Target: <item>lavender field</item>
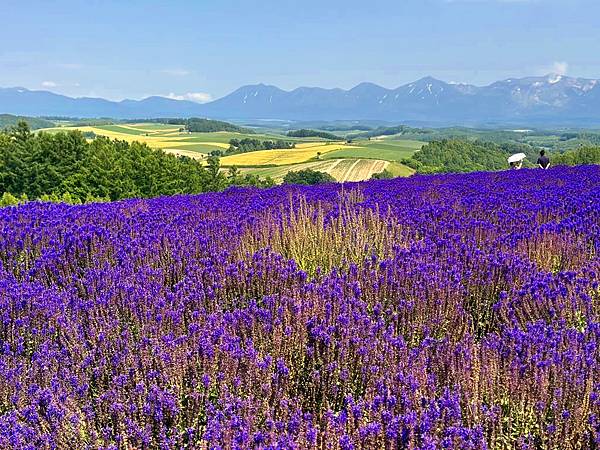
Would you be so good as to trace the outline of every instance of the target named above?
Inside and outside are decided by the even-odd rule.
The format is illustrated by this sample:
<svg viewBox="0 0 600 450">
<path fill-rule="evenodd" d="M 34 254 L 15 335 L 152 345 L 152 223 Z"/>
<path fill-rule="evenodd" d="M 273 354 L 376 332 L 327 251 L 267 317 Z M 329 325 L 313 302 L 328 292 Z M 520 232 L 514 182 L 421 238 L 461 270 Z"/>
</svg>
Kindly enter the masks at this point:
<svg viewBox="0 0 600 450">
<path fill-rule="evenodd" d="M 461 175 L 417 176 L 406 179 L 304 188 L 289 186 L 270 189 L 232 189 L 223 193 L 77 206 L 36 203 L 0 210 L 0 448 L 53 449 L 305 448 L 334 449 L 591 449 L 600 447 L 600 166 Z"/>
</svg>

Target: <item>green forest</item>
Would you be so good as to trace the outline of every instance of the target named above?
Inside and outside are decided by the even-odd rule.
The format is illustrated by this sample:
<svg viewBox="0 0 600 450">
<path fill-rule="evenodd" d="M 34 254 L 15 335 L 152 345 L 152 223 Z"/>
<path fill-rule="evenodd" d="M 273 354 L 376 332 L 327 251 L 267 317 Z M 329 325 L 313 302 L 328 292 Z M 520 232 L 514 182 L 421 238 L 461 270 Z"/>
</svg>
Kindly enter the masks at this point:
<svg viewBox="0 0 600 450">
<path fill-rule="evenodd" d="M 442 140 L 429 143 L 409 158 L 403 159 L 402 163 L 414 169 L 419 173 L 451 173 L 481 171 L 491 171 L 507 169 L 507 158 L 513 153 L 525 153 L 527 157 L 523 167 L 537 167 L 536 163 L 539 149 L 525 144 L 507 143 L 498 144 L 491 142 L 456 140 Z M 548 154 L 553 165 L 600 164 L 600 147 L 586 146 L 562 153 L 554 152 Z"/>
<path fill-rule="evenodd" d="M 171 155 L 138 142 L 131 143 L 100 137 L 88 142 L 82 133 L 75 131 L 55 133 L 32 133 L 28 125 L 22 122 L 0 134 L 0 191 L 19 199 L 70 199 L 72 203 L 102 200 L 116 200 L 134 197 L 145 198 L 158 196 L 223 190 L 232 185 L 270 186 L 274 182 L 269 179 L 261 179 L 252 175 L 240 175 L 234 167 L 227 173 L 221 172 L 218 158 L 209 157 L 207 166 L 191 158 Z"/>
<path fill-rule="evenodd" d="M 38 118 L 17 116 L 9 114 L 0 114 L 0 130 L 3 130 L 11 126 L 16 126 L 20 122 L 24 122 L 33 130 L 52 127 L 55 126 L 54 122 L 44 119 Z"/>
<path fill-rule="evenodd" d="M 554 160 L 554 164 L 559 165 L 568 165 L 572 166 L 577 165 L 600 164 L 600 147 L 594 146 L 584 146 L 555 156 Z"/>
<path fill-rule="evenodd" d="M 334 134 L 328 132 L 309 129 L 300 129 L 298 130 L 289 131 L 287 134 L 288 137 L 304 138 L 311 137 L 316 137 L 329 140 L 342 140 L 343 138 Z"/>
<path fill-rule="evenodd" d="M 296 171 L 291 171 L 286 174 L 284 178 L 283 182 L 287 184 L 312 185 L 336 181 L 332 176 L 326 173 L 320 171 L 316 171 L 311 169 L 306 169 L 302 170 Z"/>
<path fill-rule="evenodd" d="M 230 146 L 227 152 L 231 154 L 236 153 L 245 153 L 253 151 L 261 150 L 284 149 L 291 149 L 295 148 L 295 143 L 281 140 L 266 140 L 262 141 L 257 139 L 247 138 L 241 139 L 231 139 L 229 142 Z"/>
<path fill-rule="evenodd" d="M 370 138 L 380 136 L 396 136 L 394 135 L 403 136 L 409 134 L 413 136 L 417 136 L 424 135 L 431 133 L 431 131 L 426 129 L 413 128 L 405 125 L 397 125 L 399 126 L 383 127 L 379 127 L 375 129 L 369 130 L 363 133 L 354 134 L 348 136 L 348 138 L 355 139 Z"/>
<path fill-rule="evenodd" d="M 191 118 L 186 121 L 185 125 L 188 131 L 193 132 L 217 132 L 221 131 L 230 132 L 235 132 L 247 134 L 253 134 L 254 132 L 249 129 L 240 127 L 227 122 L 205 119 Z"/>
<path fill-rule="evenodd" d="M 254 134 L 254 131 L 250 129 L 237 126 L 228 122 L 201 118 L 191 118 L 187 119 L 177 118 L 154 118 L 152 119 L 138 119 L 123 121 L 115 121 L 112 123 L 132 123 L 136 124 L 143 123 L 154 123 L 172 125 L 180 125 L 184 129 L 191 132 L 200 132 L 204 133 L 217 132 L 235 132 L 247 134 Z"/>
</svg>

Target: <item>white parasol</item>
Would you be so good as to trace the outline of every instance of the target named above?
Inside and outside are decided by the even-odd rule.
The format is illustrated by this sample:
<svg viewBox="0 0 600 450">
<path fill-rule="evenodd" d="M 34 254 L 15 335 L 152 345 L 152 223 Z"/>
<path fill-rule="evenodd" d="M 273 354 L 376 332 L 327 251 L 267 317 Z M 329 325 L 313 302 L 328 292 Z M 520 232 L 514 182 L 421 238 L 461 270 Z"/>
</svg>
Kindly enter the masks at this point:
<svg viewBox="0 0 600 450">
<path fill-rule="evenodd" d="M 521 161 L 525 159 L 526 158 L 526 154 L 522 153 L 512 154 L 508 159 L 508 163 L 513 163 Z"/>
</svg>

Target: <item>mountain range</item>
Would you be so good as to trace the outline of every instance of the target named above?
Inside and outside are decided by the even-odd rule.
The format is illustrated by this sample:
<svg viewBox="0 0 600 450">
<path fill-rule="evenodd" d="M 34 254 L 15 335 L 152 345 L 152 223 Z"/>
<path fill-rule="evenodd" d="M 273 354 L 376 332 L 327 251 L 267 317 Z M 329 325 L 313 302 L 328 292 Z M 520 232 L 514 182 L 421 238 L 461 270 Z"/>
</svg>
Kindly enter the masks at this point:
<svg viewBox="0 0 600 450">
<path fill-rule="evenodd" d="M 222 98 L 203 104 L 155 96 L 139 100 L 125 100 L 116 102 L 98 98 L 73 98 L 46 91 L 34 91 L 23 88 L 0 88 L 0 113 L 34 116 L 105 117 L 120 119 L 163 117 L 190 117 L 194 116 L 234 120 L 268 119 L 297 121 L 316 120 L 376 120 L 411 123 L 464 125 L 502 123 L 520 124 L 587 125 L 600 124 L 600 80 L 577 78 L 551 74 L 543 77 L 532 77 L 499 81 L 486 86 L 450 83 L 427 77 L 394 89 L 388 89 L 372 83 L 362 83 L 349 90 L 302 87 L 289 91 L 262 84 L 245 86 Z"/>
</svg>

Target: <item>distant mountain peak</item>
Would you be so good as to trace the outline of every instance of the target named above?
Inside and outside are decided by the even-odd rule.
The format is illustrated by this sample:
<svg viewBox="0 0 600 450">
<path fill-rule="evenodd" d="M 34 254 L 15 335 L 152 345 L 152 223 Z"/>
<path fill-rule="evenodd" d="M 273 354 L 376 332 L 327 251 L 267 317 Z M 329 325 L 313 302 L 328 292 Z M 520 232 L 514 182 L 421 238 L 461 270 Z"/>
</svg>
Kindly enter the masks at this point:
<svg viewBox="0 0 600 450">
<path fill-rule="evenodd" d="M 439 84 L 448 84 L 445 82 L 430 76 L 426 76 L 414 82 L 414 84 L 422 84 L 426 83 Z"/>
<path fill-rule="evenodd" d="M 117 102 L 96 98 L 73 98 L 45 91 L 34 91 L 19 87 L 0 89 L 0 113 L 34 116 L 108 117 L 119 118 L 184 117 L 209 117 L 219 119 L 320 120 L 381 120 L 390 122 L 456 125 L 503 123 L 530 125 L 543 124 L 583 126 L 600 123 L 600 80 L 576 78 L 560 74 L 548 74 L 544 76 L 505 79 L 486 86 L 476 86 L 464 83 L 450 83 L 428 76 L 394 89 L 389 89 L 370 82 L 363 82 L 347 90 L 337 88 L 301 87 L 288 91 L 265 83 L 243 86 L 232 93 L 215 101 L 204 104 L 158 96 L 149 97 L 142 100 L 126 100 Z"/>
<path fill-rule="evenodd" d="M 273 90 L 271 89 L 281 90 L 281 89 L 273 85 L 263 83 L 259 83 L 257 84 L 252 84 L 243 86 L 239 89 L 264 89 Z"/>
<path fill-rule="evenodd" d="M 366 82 L 366 81 L 358 84 L 351 89 L 349 90 L 364 89 L 386 89 L 382 87 L 381 86 L 371 82 Z"/>
<path fill-rule="evenodd" d="M 361 97 L 372 97 L 373 99 L 378 98 L 388 93 L 388 90 L 376 84 L 368 82 L 362 82 L 346 92 L 349 94 L 357 95 Z"/>
</svg>

